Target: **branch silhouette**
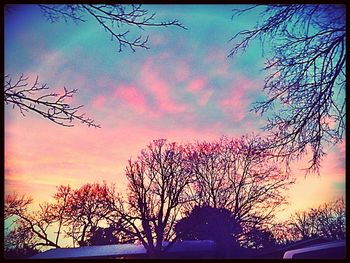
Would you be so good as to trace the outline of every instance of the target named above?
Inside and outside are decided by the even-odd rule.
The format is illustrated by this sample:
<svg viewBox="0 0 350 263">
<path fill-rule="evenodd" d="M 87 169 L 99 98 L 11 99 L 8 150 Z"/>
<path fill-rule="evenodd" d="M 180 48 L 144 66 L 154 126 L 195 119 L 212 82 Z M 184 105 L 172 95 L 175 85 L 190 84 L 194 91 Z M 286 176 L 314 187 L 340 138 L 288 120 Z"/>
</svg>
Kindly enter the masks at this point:
<svg viewBox="0 0 350 263">
<path fill-rule="evenodd" d="M 262 18 L 253 29 L 240 31 L 230 40 L 236 42 L 228 55 L 234 57 L 240 50 L 244 51 L 253 40 L 260 39 L 263 51 L 267 41 L 271 50 L 265 69 L 268 73 L 264 87 L 268 97 L 265 101 L 257 102 L 252 110 L 262 114 L 271 113 L 267 124 L 264 129 L 271 132 L 270 147 L 276 149 L 275 154 L 288 162 L 305 154 L 310 146 L 312 155 L 307 172 L 318 172 L 322 158 L 327 153 L 324 149 L 326 145 L 342 142 L 345 129 L 345 68 L 346 44 L 345 9 L 343 5 L 268 5 L 261 13 Z M 234 17 L 250 11 L 254 7 L 241 10 L 234 10 Z"/>
<path fill-rule="evenodd" d="M 63 94 L 49 92 L 49 87 L 45 84 L 39 84 L 39 77 L 37 76 L 33 84 L 29 84 L 28 79 L 22 74 L 14 82 L 10 75 L 5 75 L 4 82 L 4 100 L 7 105 L 12 105 L 13 109 L 17 108 L 24 117 L 26 112 L 34 112 L 51 121 L 59 125 L 69 127 L 73 127 L 72 121 L 77 120 L 89 126 L 100 128 L 100 125 L 95 123 L 92 119 L 85 117 L 85 113 L 81 114 L 77 111 L 84 106 L 82 105 L 76 106 L 72 106 L 66 102 L 66 99 L 71 98 L 77 91 L 77 89 L 67 90 L 64 86 Z"/>
<path fill-rule="evenodd" d="M 119 45 L 119 53 L 126 47 L 130 48 L 134 53 L 136 48 L 142 48 L 149 49 L 148 43 L 148 35 L 145 39 L 141 36 L 131 37 L 132 33 L 129 28 L 125 30 L 121 27 L 137 28 L 142 30 L 146 27 L 161 27 L 176 26 L 184 29 L 188 29 L 177 20 L 158 22 L 154 21 L 156 13 L 149 14 L 148 10 L 144 9 L 141 4 L 124 5 L 118 4 L 76 4 L 52 5 L 40 4 L 39 6 L 44 15 L 50 22 L 54 23 L 62 19 L 66 22 L 70 20 L 76 23 L 81 22 L 86 22 L 85 16 L 86 14 L 93 18 L 105 31 L 111 35 L 111 40 L 117 41 Z"/>
</svg>

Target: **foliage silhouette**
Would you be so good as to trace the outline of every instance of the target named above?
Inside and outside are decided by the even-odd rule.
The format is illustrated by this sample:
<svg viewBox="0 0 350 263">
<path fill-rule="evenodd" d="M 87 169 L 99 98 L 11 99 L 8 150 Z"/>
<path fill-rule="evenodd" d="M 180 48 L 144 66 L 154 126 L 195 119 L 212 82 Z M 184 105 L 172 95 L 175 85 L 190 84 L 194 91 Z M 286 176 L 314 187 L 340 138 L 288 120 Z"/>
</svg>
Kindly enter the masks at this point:
<svg viewBox="0 0 350 263">
<path fill-rule="evenodd" d="M 125 242 L 130 237 L 120 234 L 119 228 L 117 228 L 119 222 L 114 207 L 118 199 L 118 195 L 114 191 L 114 186 L 107 186 L 105 183 L 101 184 L 97 183 L 93 184 L 88 183 L 77 189 L 62 185 L 58 187 L 54 197 L 55 202 L 51 203 L 46 202 L 39 205 L 39 210 L 31 212 L 29 206 L 32 202 L 31 198 L 14 193 L 6 196 L 4 210 L 5 220 L 13 222 L 9 228 L 9 232 L 5 237 L 5 248 L 9 251 L 21 249 L 23 253 L 33 250 L 40 250 L 44 248 L 61 248 L 62 237 L 71 238 L 73 247 L 89 245 L 91 241 L 95 242 L 101 232 L 108 232 L 105 239 L 109 238 L 110 243 L 113 239 L 110 235 L 115 235 L 116 239 L 116 243 Z M 102 225 L 107 227 L 107 229 L 101 229 Z"/>
<path fill-rule="evenodd" d="M 43 247 L 49 247 L 58 248 L 60 247 L 57 241 L 48 236 L 48 229 L 57 221 L 55 217 L 53 217 L 51 212 L 52 206 L 47 203 L 40 205 L 40 209 L 35 212 L 30 212 L 28 206 L 33 202 L 32 198 L 25 196 L 21 196 L 16 193 L 6 195 L 4 205 L 4 220 L 11 220 L 15 226 L 8 234 L 5 238 L 6 249 L 10 249 L 14 247 L 20 247 L 32 250 L 39 249 Z M 59 236 L 58 232 L 57 236 Z"/>
<path fill-rule="evenodd" d="M 239 245 L 237 241 L 237 236 L 243 230 L 229 210 L 222 208 L 213 208 L 209 206 L 200 207 L 196 205 L 188 215 L 177 222 L 175 226 L 175 230 L 177 237 L 181 240 L 212 240 L 216 242 L 221 257 L 231 257 L 235 255 L 239 249 Z"/>
</svg>

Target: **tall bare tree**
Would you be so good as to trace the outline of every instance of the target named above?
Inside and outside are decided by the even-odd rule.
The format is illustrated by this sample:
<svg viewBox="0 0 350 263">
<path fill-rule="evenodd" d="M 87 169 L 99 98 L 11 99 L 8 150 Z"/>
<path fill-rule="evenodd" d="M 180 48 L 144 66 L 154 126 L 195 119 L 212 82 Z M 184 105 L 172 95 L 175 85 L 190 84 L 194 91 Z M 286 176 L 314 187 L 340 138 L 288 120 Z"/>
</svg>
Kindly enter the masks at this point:
<svg viewBox="0 0 350 263">
<path fill-rule="evenodd" d="M 229 54 L 231 58 L 240 50 L 245 50 L 253 39 L 260 39 L 263 48 L 269 49 L 266 67 L 268 74 L 264 85 L 268 98 L 264 101 L 256 103 L 254 110 L 263 114 L 268 112 L 268 123 L 264 128 L 271 132 L 270 147 L 274 148 L 276 155 L 283 158 L 288 163 L 295 158 L 303 157 L 310 146 L 312 157 L 306 171 L 310 172 L 319 171 L 320 163 L 326 153 L 325 146 L 342 141 L 345 129 L 345 76 L 346 38 L 345 5 L 333 4 L 272 4 L 263 8 L 260 19 L 254 28 L 238 32 L 231 40 L 235 43 Z M 261 6 L 256 6 L 234 10 L 234 17 Z"/>
<path fill-rule="evenodd" d="M 236 221 L 242 225 L 244 235 L 248 234 L 250 230 L 263 226 L 273 218 L 276 210 L 286 202 L 285 190 L 295 181 L 289 177 L 288 173 L 283 172 L 279 167 L 278 163 L 271 158 L 265 146 L 267 141 L 257 136 L 244 136 L 239 139 L 230 139 L 223 137 L 219 140 L 215 142 L 211 142 L 197 143 L 190 146 L 191 152 L 190 156 L 191 170 L 195 179 L 192 185 L 187 192 L 192 197 L 187 205 L 196 206 L 204 206 L 208 205 L 212 207 L 225 208 L 231 211 Z"/>
<path fill-rule="evenodd" d="M 163 241 L 173 241 L 175 237 L 175 233 L 173 229 L 174 224 L 179 215 L 183 203 L 187 201 L 184 195 L 184 190 L 191 180 L 191 175 L 186 162 L 186 154 L 183 147 L 175 143 L 166 143 L 166 140 L 162 139 L 153 141 L 146 149 L 142 150 L 136 161 L 129 160 L 126 170 L 127 178 L 129 182 L 129 191 L 126 203 L 122 203 L 124 224 L 132 234 L 134 234 L 145 247 L 150 257 L 161 257 L 163 250 Z"/>
</svg>

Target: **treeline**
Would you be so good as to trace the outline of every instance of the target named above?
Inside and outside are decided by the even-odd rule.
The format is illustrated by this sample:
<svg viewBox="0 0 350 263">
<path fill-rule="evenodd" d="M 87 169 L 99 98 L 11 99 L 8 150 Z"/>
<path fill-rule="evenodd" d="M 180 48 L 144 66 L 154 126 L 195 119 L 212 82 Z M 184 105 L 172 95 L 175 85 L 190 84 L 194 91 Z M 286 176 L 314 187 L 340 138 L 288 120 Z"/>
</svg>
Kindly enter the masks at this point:
<svg viewBox="0 0 350 263">
<path fill-rule="evenodd" d="M 287 222 L 280 224 L 274 223 L 275 212 L 287 202 L 285 192 L 294 181 L 273 157 L 266 146 L 268 142 L 263 138 L 256 136 L 244 136 L 238 139 L 231 139 L 224 137 L 212 142 L 200 142 L 184 144 L 168 143 L 163 139 L 153 141 L 139 155 L 134 161 L 130 159 L 126 167 L 125 174 L 129 182 L 127 191 L 122 193 L 116 191 L 116 186 L 105 183 L 87 183 L 77 189 L 62 185 L 57 188 L 53 202 L 40 204 L 39 211 L 30 211 L 31 198 L 14 194 L 5 197 L 5 219 L 14 222 L 5 238 L 5 254 L 9 257 L 24 257 L 32 255 L 42 249 L 62 247 L 62 238 L 71 240 L 71 247 L 110 244 L 139 242 L 145 247 L 150 257 L 160 257 L 166 248 L 162 247 L 162 242 L 189 239 L 211 239 L 216 241 L 226 254 L 227 246 L 238 248 L 265 248 L 302 239 L 318 236 L 340 239 L 345 237 L 345 205 L 342 199 L 310 211 L 297 213 Z"/>
</svg>

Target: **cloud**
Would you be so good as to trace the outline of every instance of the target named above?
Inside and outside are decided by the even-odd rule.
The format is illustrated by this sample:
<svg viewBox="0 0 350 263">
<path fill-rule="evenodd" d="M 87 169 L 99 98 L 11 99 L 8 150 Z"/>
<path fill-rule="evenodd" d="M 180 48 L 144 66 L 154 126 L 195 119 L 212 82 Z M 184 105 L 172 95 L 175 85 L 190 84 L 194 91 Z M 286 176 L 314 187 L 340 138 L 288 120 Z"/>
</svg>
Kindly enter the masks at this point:
<svg viewBox="0 0 350 263">
<path fill-rule="evenodd" d="M 196 93 L 202 90 L 204 87 L 206 83 L 206 80 L 204 79 L 196 79 L 192 81 L 191 81 L 187 88 L 187 90 L 193 93 Z"/>
<path fill-rule="evenodd" d="M 222 98 L 219 105 L 224 113 L 229 116 L 232 120 L 237 121 L 242 121 L 245 117 L 249 110 L 250 105 L 253 92 L 256 92 L 256 80 L 251 80 L 241 75 L 236 77 L 232 80 L 234 82 L 232 86 Z"/>
<path fill-rule="evenodd" d="M 140 81 L 144 88 L 152 95 L 155 100 L 155 108 L 161 113 L 169 113 L 173 114 L 182 113 L 189 109 L 185 104 L 177 102 L 175 98 L 176 92 L 176 87 L 174 83 L 170 84 L 165 81 L 161 76 L 161 73 L 158 68 L 156 68 L 152 60 L 148 59 L 142 66 L 140 74 Z"/>
<path fill-rule="evenodd" d="M 119 85 L 114 91 L 114 95 L 120 102 L 125 104 L 132 108 L 135 112 L 137 112 L 141 114 L 150 113 L 150 109 L 148 108 L 145 95 L 140 91 L 140 89 L 132 85 Z"/>
<path fill-rule="evenodd" d="M 175 74 L 176 81 L 181 82 L 179 81 L 183 81 L 189 78 L 190 74 L 190 67 L 188 62 L 183 60 L 181 60 L 174 62 L 176 63 Z"/>
<path fill-rule="evenodd" d="M 5 171 L 6 193 L 17 190 L 22 193 L 31 194 L 36 200 L 36 196 L 47 196 L 54 193 L 54 187 L 60 184 L 69 184 L 74 187 L 78 187 L 85 183 L 105 180 L 109 182 L 117 183 L 117 187 L 124 192 L 127 184 L 125 169 L 129 157 L 135 158 L 153 139 L 165 138 L 170 141 L 185 142 L 197 140 L 213 139 L 221 135 L 222 129 L 214 125 L 199 130 L 191 127 L 155 127 L 136 122 L 129 119 L 119 120 L 119 125 L 113 128 L 105 127 L 101 129 L 92 129 L 82 125 L 78 125 L 71 129 L 55 125 L 48 125 L 47 120 L 24 118 L 17 121 L 13 120 L 6 126 L 5 145 Z"/>
<path fill-rule="evenodd" d="M 98 95 L 98 96 L 94 98 L 92 104 L 94 108 L 99 109 L 103 109 L 105 105 L 107 99 L 106 96 L 100 95 Z"/>
<path fill-rule="evenodd" d="M 206 87 L 207 83 L 207 79 L 205 78 L 198 78 L 194 80 L 193 80 L 188 84 L 187 89 L 190 93 L 194 94 L 197 98 L 197 102 L 199 106 L 203 107 L 204 106 L 208 103 L 210 97 L 213 95 L 214 91 L 210 89 L 210 90 Z"/>
</svg>

